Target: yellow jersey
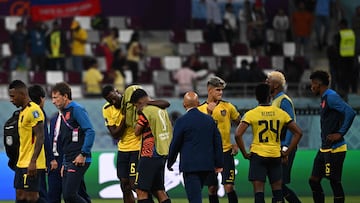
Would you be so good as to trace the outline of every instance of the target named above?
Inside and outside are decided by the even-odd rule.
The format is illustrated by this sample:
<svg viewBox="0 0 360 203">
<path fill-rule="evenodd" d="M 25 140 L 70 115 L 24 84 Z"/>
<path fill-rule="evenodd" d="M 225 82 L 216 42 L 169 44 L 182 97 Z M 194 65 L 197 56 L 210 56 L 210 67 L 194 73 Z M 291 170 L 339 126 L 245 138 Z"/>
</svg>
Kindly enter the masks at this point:
<svg viewBox="0 0 360 203">
<path fill-rule="evenodd" d="M 85 49 L 85 43 L 80 42 L 77 40 L 73 40 L 71 46 L 71 51 L 72 55 L 77 56 L 84 56 L 86 52 Z M 88 36 L 87 31 L 83 29 L 79 29 L 81 30 L 75 31 L 72 33 L 74 38 L 79 38 L 83 40 L 87 40 Z"/>
<path fill-rule="evenodd" d="M 251 125 L 253 134 L 253 141 L 250 147 L 250 151 L 259 155 L 263 157 L 281 157 L 280 148 L 280 136 L 288 123 L 292 121 L 291 117 L 287 113 L 281 109 L 277 107 L 273 106 L 259 106 L 255 108 L 246 112 L 242 119 L 242 122 L 245 122 Z"/>
<path fill-rule="evenodd" d="M 141 136 L 135 136 L 134 128 L 132 127 L 126 127 L 124 134 L 123 134 L 118 142 L 118 150 L 126 152 L 127 151 L 139 151 L 141 146 Z M 119 109 L 115 108 L 115 106 L 107 102 L 103 107 L 103 116 L 105 120 L 105 126 L 119 126 L 123 118 L 124 120 L 125 118 Z"/>
<path fill-rule="evenodd" d="M 237 120 L 239 118 L 240 114 L 235 107 L 235 106 L 228 102 L 224 101 L 220 101 L 217 105 L 213 111 L 211 116 L 215 121 L 217 124 L 217 126 L 221 135 L 223 148 L 223 152 L 226 152 L 232 149 L 231 138 L 231 123 L 233 120 Z M 207 108 L 208 104 L 209 103 L 205 102 L 198 107 L 199 110 L 204 113 L 207 114 Z"/>
<path fill-rule="evenodd" d="M 18 129 L 20 140 L 19 156 L 17 164 L 17 168 L 26 168 L 28 167 L 34 152 L 34 149 L 37 137 L 33 135 L 33 127 L 37 125 L 39 122 L 43 122 L 45 125 L 44 119 L 44 115 L 40 107 L 34 102 L 30 102 L 25 108 L 21 110 L 20 115 L 19 113 Z M 43 145 L 40 153 L 36 162 L 37 169 L 45 169 L 46 167 L 45 154 L 44 149 L 44 145 Z"/>
</svg>

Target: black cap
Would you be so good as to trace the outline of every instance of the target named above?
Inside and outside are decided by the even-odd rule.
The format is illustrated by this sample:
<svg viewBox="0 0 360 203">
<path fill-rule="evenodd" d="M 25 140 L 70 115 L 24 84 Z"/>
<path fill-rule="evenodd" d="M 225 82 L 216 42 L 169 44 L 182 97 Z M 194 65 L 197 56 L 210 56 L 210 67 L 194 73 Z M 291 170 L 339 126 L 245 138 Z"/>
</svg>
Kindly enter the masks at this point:
<svg viewBox="0 0 360 203">
<path fill-rule="evenodd" d="M 147 97 L 148 96 L 146 92 L 144 91 L 146 90 L 140 89 L 136 89 L 132 94 L 129 102 L 131 103 L 135 103 L 139 101 L 138 100 L 144 97 Z"/>
</svg>

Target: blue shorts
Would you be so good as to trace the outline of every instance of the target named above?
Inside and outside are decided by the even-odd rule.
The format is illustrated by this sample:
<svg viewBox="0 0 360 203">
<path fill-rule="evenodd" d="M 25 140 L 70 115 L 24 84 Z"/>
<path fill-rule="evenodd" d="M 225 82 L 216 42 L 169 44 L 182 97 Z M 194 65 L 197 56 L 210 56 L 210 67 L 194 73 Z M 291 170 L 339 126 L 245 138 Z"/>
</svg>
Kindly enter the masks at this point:
<svg viewBox="0 0 360 203">
<path fill-rule="evenodd" d="M 14 188 L 18 189 L 22 189 L 26 191 L 35 192 L 40 192 L 41 178 L 45 178 L 45 169 L 38 169 L 37 171 L 37 175 L 35 176 L 27 176 L 27 168 L 16 168 L 15 171 L 14 184 Z"/>
<path fill-rule="evenodd" d="M 166 158 L 164 157 L 140 157 L 138 164 L 138 170 L 135 182 L 135 186 L 137 190 L 138 189 L 149 192 L 161 190 L 165 190 L 164 183 L 164 173 Z"/>
<path fill-rule="evenodd" d="M 222 173 L 221 171 L 222 179 L 222 183 L 223 185 L 227 184 L 231 184 L 234 185 L 235 179 L 235 169 L 234 156 L 231 154 L 232 150 L 230 150 L 228 151 L 223 153 L 224 161 L 224 165 Z M 205 182 L 205 185 L 211 186 L 212 185 L 218 185 L 218 182 L 217 175 L 215 172 L 211 172 L 207 178 Z"/>
<path fill-rule="evenodd" d="M 251 154 L 250 162 L 249 173 L 248 177 L 249 181 L 257 181 L 266 182 L 266 178 L 267 176 L 271 184 L 282 179 L 282 168 L 281 157 L 263 157 L 258 155 L 254 153 Z"/>
<path fill-rule="evenodd" d="M 139 151 L 134 151 L 126 152 L 118 151 L 117 160 L 117 175 L 119 179 L 124 178 L 131 178 L 135 179 L 137 168 L 139 155 Z"/>
</svg>

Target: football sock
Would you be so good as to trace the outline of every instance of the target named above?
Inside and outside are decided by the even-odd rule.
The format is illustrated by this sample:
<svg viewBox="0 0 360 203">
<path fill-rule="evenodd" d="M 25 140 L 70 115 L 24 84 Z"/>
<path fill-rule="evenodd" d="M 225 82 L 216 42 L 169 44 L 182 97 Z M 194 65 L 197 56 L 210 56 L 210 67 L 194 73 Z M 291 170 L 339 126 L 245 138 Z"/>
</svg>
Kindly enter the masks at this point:
<svg viewBox="0 0 360 203">
<path fill-rule="evenodd" d="M 235 191 L 233 191 L 228 193 L 227 194 L 227 198 L 228 196 L 229 203 L 238 203 L 238 200 L 237 195 Z"/>
<path fill-rule="evenodd" d="M 209 195 L 209 203 L 219 203 L 219 200 L 217 194 L 215 195 Z"/>
<path fill-rule="evenodd" d="M 324 203 L 325 201 L 324 193 L 321 185 L 320 182 L 316 181 L 309 180 L 309 184 L 312 190 L 312 194 L 314 202 L 315 203 Z"/>
<path fill-rule="evenodd" d="M 255 193 L 255 203 L 265 203 L 264 196 L 264 192 L 259 192 Z"/>
<path fill-rule="evenodd" d="M 273 190 L 272 193 L 273 194 L 272 203 L 283 203 L 283 199 L 282 190 Z"/>
<path fill-rule="evenodd" d="M 333 192 L 334 198 L 334 203 L 344 203 L 345 197 L 342 185 L 340 181 L 338 181 L 330 180 L 330 184 Z"/>
<path fill-rule="evenodd" d="M 282 187 L 283 197 L 290 203 L 301 203 L 301 202 L 295 193 L 289 188 L 285 185 L 283 183 Z"/>
</svg>

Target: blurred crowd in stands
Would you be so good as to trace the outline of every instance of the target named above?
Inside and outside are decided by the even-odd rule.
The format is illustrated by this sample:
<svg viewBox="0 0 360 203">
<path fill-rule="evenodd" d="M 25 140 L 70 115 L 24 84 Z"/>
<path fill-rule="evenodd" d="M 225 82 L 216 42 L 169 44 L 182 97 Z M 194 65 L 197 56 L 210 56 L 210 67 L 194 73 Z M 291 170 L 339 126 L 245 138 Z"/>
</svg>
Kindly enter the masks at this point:
<svg viewBox="0 0 360 203">
<path fill-rule="evenodd" d="M 153 84 L 154 92 L 160 96 L 177 96 L 193 89 L 198 91 L 200 95 L 206 94 L 205 82 L 209 76 L 216 75 L 224 79 L 230 84 L 244 84 L 261 82 L 266 79 L 266 73 L 275 69 L 282 71 L 290 84 L 305 82 L 308 78 L 301 79 L 305 72 L 310 70 L 312 59 L 321 56 L 328 57 L 330 71 L 333 79 L 332 86 L 343 94 L 354 93 L 358 91 L 360 40 L 360 5 L 353 9 L 357 10 L 351 20 L 345 20 L 343 10 L 338 0 L 288 0 L 278 4 L 260 0 L 245 0 L 240 3 L 236 1 L 217 2 L 216 0 L 192 0 L 192 20 L 188 28 L 167 30 L 169 38 L 164 40 L 172 43 L 174 50 L 173 55 L 160 57 L 146 51 L 146 43 L 142 42 L 141 35 L 147 30 L 142 30 L 140 26 L 126 27 L 126 17 L 104 16 L 64 18 L 46 22 L 31 22 L 31 18 L 22 18 L 16 23 L 16 30 L 7 30 L 3 16 L 0 26 L 2 36 L 0 42 L 2 46 L 0 83 L 7 84 L 12 70 L 31 72 L 29 82 L 34 82 L 34 75 L 50 71 L 61 71 L 69 75 L 80 73 L 77 82 L 83 84 L 84 96 L 99 96 L 102 84 L 112 83 L 121 91 L 127 85 L 132 83 Z M 354 34 L 353 43 L 347 46 L 354 47 L 354 53 L 341 55 L 341 31 L 345 29 L 351 29 Z M 238 86 L 232 86 L 235 93 Z M 178 84 L 175 88 L 174 83 Z"/>
</svg>

